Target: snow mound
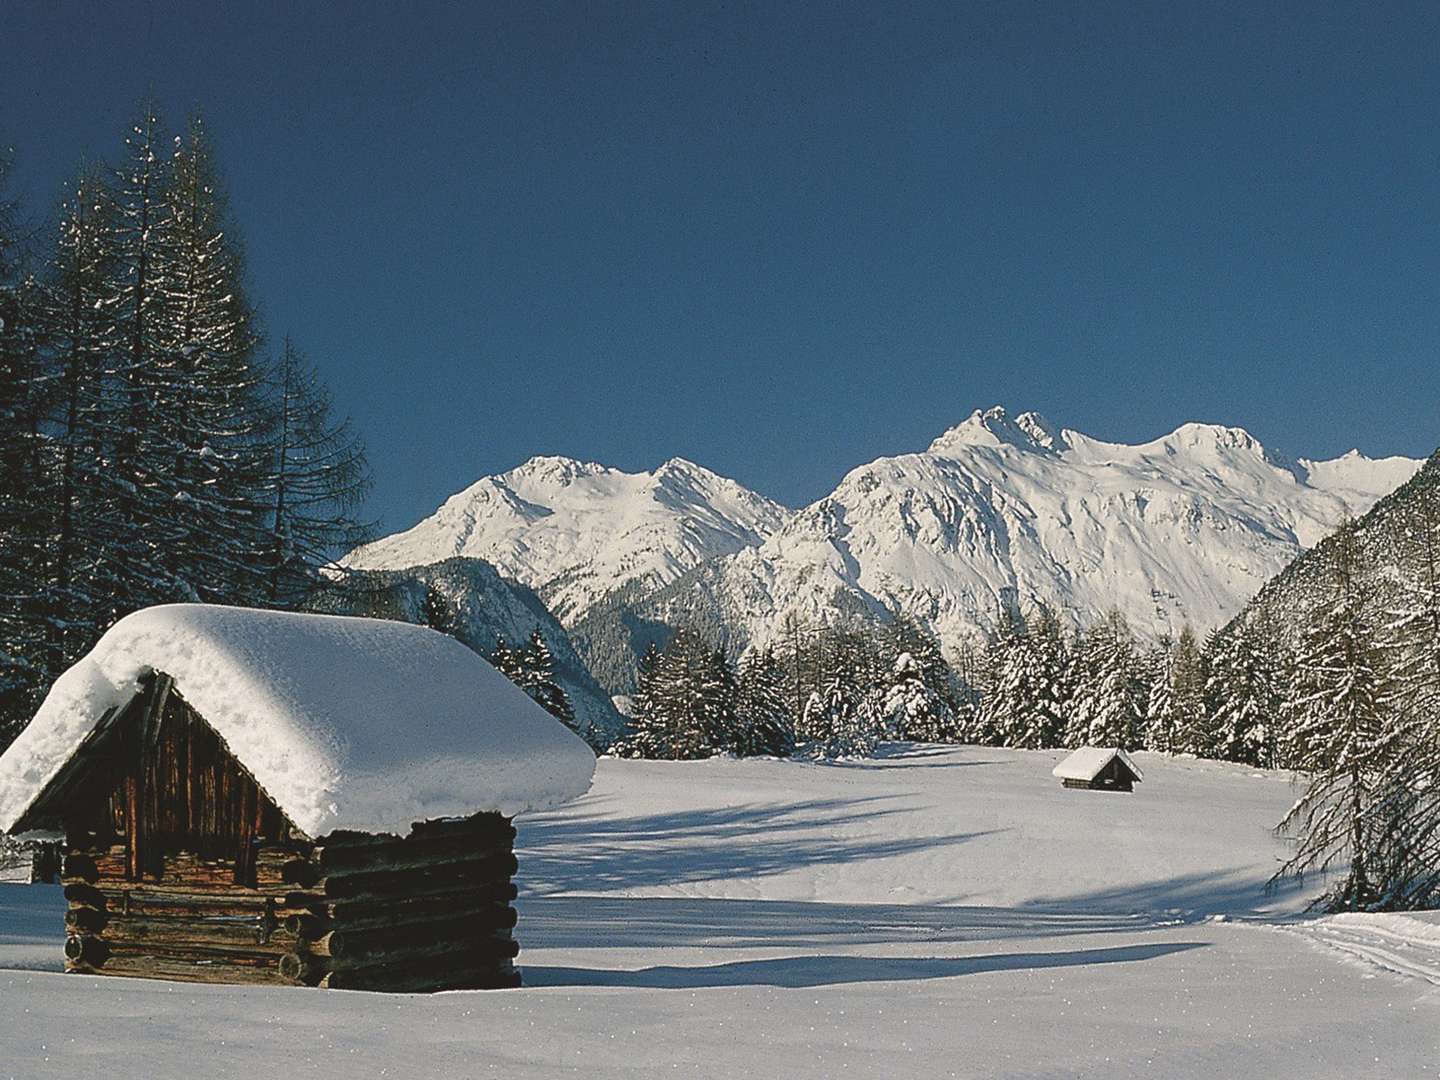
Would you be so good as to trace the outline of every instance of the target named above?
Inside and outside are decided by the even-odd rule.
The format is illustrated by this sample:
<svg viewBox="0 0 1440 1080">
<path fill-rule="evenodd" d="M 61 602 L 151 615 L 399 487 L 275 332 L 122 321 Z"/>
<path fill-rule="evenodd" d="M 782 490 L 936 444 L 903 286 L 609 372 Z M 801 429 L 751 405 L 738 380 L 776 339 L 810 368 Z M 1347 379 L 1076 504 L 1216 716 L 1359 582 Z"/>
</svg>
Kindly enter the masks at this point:
<svg viewBox="0 0 1440 1080">
<path fill-rule="evenodd" d="M 1061 761 L 1052 771 L 1052 775 L 1058 778 L 1087 782 L 1094 781 L 1111 761 L 1117 757 L 1134 775 L 1137 780 L 1144 780 L 1141 770 L 1124 750 L 1116 748 L 1081 747 Z"/>
<path fill-rule="evenodd" d="M 404 834 L 415 821 L 493 811 L 509 815 L 562 803 L 588 791 L 595 763 L 589 747 L 471 650 L 434 630 L 391 621 L 183 604 L 144 609 L 120 620 L 81 661 L 58 678 L 34 719 L 0 759 L 0 831 L 10 831 L 108 710 L 128 703 L 148 674 L 159 670 L 174 678 L 176 691 L 210 724 L 274 802 L 305 833 L 316 838 L 340 829 Z"/>
</svg>

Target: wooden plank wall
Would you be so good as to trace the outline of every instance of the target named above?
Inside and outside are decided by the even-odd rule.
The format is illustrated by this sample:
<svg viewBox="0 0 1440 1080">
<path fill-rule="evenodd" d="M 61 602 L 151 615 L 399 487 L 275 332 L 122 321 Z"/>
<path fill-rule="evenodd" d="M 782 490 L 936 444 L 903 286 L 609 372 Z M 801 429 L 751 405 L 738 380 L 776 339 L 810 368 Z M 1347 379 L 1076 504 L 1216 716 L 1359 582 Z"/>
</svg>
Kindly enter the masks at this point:
<svg viewBox="0 0 1440 1080">
<path fill-rule="evenodd" d="M 406 838 L 339 832 L 314 843 L 299 834 L 197 714 L 163 683 L 109 744 L 104 769 L 66 802 L 67 851 L 62 879 L 67 900 L 67 971 L 213 982 L 284 983 L 403 992 L 516 986 L 513 824 L 499 814 L 417 824 Z"/>
</svg>

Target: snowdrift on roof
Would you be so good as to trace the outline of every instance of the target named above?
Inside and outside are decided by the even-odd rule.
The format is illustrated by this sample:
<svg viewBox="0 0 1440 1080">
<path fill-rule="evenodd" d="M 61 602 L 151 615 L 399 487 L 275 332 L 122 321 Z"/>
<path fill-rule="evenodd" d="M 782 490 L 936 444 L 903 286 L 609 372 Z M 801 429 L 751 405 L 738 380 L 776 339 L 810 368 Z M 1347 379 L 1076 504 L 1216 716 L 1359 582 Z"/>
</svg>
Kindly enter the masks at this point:
<svg viewBox="0 0 1440 1080">
<path fill-rule="evenodd" d="M 1133 774 L 1136 780 L 1143 781 L 1143 773 L 1124 750 L 1111 748 L 1082 747 L 1063 759 L 1052 771 L 1052 775 L 1057 778 L 1088 782 L 1094 781 L 1112 760 L 1118 758 Z"/>
<path fill-rule="evenodd" d="M 33 721 L 0 758 L 0 831 L 11 829 L 109 708 L 128 703 L 146 675 L 159 670 L 175 678 L 175 689 L 210 724 L 265 791 L 298 827 L 314 838 L 338 829 L 405 834 L 413 822 L 494 810 L 508 815 L 563 803 L 589 790 L 595 757 L 583 742 L 467 647 L 431 629 L 390 621 L 185 604 L 145 609 L 121 619 L 80 662 L 58 678 Z"/>
</svg>

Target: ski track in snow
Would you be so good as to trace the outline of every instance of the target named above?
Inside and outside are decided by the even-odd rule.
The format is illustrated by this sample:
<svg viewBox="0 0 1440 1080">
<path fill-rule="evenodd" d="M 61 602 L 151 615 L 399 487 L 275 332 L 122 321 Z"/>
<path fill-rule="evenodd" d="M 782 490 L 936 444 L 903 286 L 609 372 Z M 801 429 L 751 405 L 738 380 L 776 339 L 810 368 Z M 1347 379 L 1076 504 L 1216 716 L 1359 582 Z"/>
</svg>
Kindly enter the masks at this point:
<svg viewBox="0 0 1440 1080">
<path fill-rule="evenodd" d="M 1427 923 L 1401 916 L 1358 915 L 1329 917 L 1277 928 L 1305 938 L 1318 947 L 1339 952 L 1354 961 L 1403 977 L 1421 980 L 1440 987 L 1440 929 Z"/>
</svg>

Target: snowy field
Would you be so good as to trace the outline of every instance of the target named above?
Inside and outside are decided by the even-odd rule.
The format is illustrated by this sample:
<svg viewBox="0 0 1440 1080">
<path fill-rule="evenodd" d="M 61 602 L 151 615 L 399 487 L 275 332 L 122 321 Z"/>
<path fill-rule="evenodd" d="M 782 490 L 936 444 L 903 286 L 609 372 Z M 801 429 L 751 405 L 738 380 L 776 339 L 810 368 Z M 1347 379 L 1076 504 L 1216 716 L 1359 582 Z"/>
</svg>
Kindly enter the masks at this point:
<svg viewBox="0 0 1440 1080">
<path fill-rule="evenodd" d="M 58 975 L 62 902 L 56 889 L 0 884 L 0 1079 L 94 1075 L 101 1051 L 135 1077 L 672 1077 L 1083 1077 L 1424 1077 L 1440 1073 L 1440 922 L 1428 917 L 1300 918 L 1306 891 L 1266 896 L 1262 887 L 1284 850 L 1268 831 L 1293 798 L 1286 778 L 1235 766 L 1136 755 L 1147 778 L 1133 796 L 1063 790 L 1049 775 L 1059 753 L 896 746 L 878 760 L 839 765 L 719 760 L 695 763 L 601 761 L 592 794 L 564 809 L 520 819 L 522 990 L 407 997 L 307 990 L 214 987 Z"/>
</svg>

